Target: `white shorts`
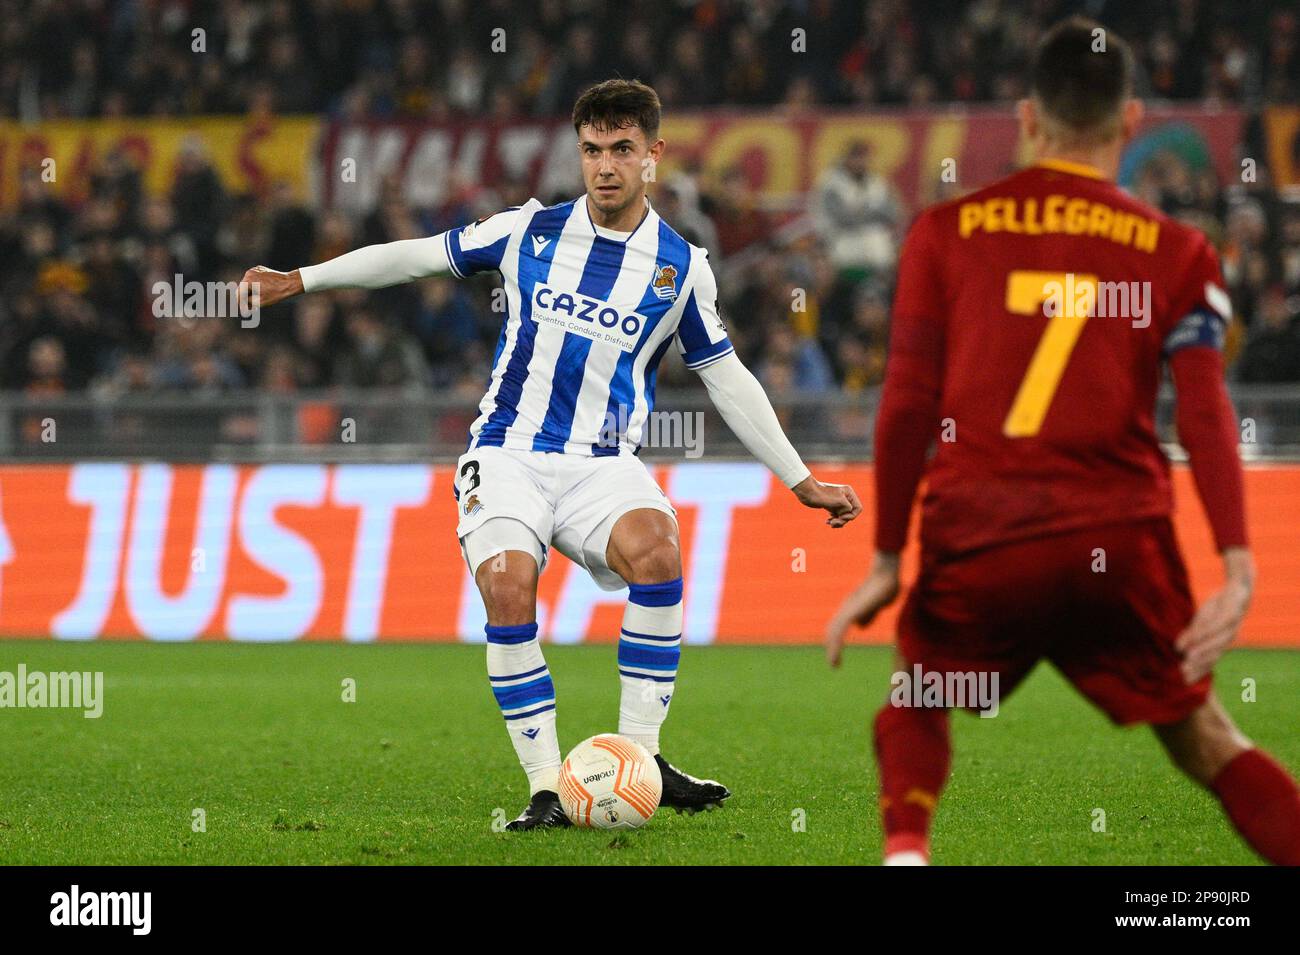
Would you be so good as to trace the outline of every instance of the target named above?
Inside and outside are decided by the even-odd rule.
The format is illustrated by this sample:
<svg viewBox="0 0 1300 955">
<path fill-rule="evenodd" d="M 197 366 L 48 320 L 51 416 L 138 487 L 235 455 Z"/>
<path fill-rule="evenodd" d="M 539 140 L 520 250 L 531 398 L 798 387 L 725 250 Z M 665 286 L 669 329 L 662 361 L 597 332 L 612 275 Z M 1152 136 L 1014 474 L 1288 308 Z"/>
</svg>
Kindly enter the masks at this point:
<svg viewBox="0 0 1300 955">
<path fill-rule="evenodd" d="M 564 555 L 586 570 L 601 589 L 613 591 L 628 585 L 606 564 L 606 549 L 615 521 L 630 510 L 650 507 L 675 517 L 675 510 L 640 459 L 632 455 L 590 456 L 503 448 L 494 446 L 468 450 L 457 462 L 455 483 L 458 511 L 457 534 L 472 575 L 482 562 L 504 550 L 526 549 L 538 559 L 539 571 L 545 566 L 548 547 L 553 545 Z"/>
</svg>

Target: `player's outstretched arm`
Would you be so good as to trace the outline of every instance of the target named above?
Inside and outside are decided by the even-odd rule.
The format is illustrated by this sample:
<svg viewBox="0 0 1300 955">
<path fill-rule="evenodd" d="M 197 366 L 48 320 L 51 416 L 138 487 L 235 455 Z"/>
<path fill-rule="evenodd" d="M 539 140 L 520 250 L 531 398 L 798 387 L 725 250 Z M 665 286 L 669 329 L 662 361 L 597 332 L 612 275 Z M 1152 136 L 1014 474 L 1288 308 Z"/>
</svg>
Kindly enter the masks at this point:
<svg viewBox="0 0 1300 955">
<path fill-rule="evenodd" d="M 826 523 L 833 528 L 842 527 L 861 514 L 861 504 L 851 486 L 819 482 L 811 473 L 787 438 L 762 386 L 733 352 L 698 370 L 714 404 L 728 425 L 749 451 L 784 483 L 805 506 L 826 510 L 830 515 Z"/>
<path fill-rule="evenodd" d="M 402 240 L 363 247 L 317 265 L 304 267 L 290 272 L 281 272 L 257 265 L 245 273 L 240 285 L 253 304 L 265 308 L 301 293 L 340 288 L 378 289 L 436 275 L 452 274 L 453 270 L 448 256 L 446 235 L 441 234 L 427 238 Z"/>
<path fill-rule="evenodd" d="M 1174 352 L 1169 361 L 1177 395 L 1176 422 L 1180 442 L 1187 452 L 1196 487 L 1224 563 L 1225 584 L 1202 603 L 1175 645 L 1183 655 L 1183 674 L 1188 683 L 1195 683 L 1209 673 L 1235 639 L 1251 600 L 1256 570 L 1247 542 L 1244 511 L 1243 475 L 1239 456 L 1236 416 L 1224 383 L 1224 371 L 1221 353 L 1212 347 L 1188 347 Z"/>
</svg>

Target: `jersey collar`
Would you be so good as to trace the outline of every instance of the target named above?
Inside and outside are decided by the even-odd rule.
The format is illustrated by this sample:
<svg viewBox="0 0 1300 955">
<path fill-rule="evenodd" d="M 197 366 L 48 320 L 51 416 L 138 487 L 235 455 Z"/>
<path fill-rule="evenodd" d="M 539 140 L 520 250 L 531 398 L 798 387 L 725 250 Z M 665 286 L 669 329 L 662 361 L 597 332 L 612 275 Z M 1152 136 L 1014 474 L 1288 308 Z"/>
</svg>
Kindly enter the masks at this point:
<svg viewBox="0 0 1300 955">
<path fill-rule="evenodd" d="M 1093 179 L 1101 180 L 1105 178 L 1102 172 L 1093 165 L 1060 159 L 1049 158 L 1040 160 L 1033 165 L 1037 167 L 1071 174 Z"/>
<path fill-rule="evenodd" d="M 657 220 L 658 216 L 653 207 L 648 196 L 644 196 L 645 208 L 645 213 L 636 227 L 629 233 L 616 232 L 596 225 L 591 218 L 586 192 L 579 200 L 586 219 L 594 234 L 611 241 L 626 244 L 630 242 L 642 228 L 653 227 L 653 220 Z"/>
</svg>

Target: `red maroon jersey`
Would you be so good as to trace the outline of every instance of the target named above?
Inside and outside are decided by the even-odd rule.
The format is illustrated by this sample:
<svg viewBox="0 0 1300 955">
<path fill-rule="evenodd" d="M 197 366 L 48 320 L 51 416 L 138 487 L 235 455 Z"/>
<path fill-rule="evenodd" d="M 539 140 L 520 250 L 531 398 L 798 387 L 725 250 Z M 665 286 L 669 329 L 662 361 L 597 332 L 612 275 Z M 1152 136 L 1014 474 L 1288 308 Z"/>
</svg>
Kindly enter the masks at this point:
<svg viewBox="0 0 1300 955">
<path fill-rule="evenodd" d="M 916 219 L 901 254 L 876 452 L 880 487 L 878 544 L 883 551 L 901 549 L 915 481 L 891 478 L 889 456 L 903 444 L 907 408 L 926 409 L 925 443 L 935 442 L 922 505 L 922 544 L 928 553 L 949 554 L 1075 528 L 1166 515 L 1173 509 L 1168 463 L 1157 442 L 1153 414 L 1164 361 L 1180 348 L 1220 348 L 1231 312 L 1215 253 L 1203 234 L 1132 198 L 1088 166 L 1052 161 L 1033 166 L 961 199 L 935 206 Z"/>
</svg>

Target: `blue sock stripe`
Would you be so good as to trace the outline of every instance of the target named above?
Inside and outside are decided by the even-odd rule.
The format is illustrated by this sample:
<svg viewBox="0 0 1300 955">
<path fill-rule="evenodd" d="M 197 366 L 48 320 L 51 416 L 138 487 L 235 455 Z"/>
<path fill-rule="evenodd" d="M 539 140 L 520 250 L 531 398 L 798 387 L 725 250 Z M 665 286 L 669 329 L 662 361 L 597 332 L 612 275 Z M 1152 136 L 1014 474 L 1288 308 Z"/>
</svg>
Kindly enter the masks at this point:
<svg viewBox="0 0 1300 955">
<path fill-rule="evenodd" d="M 660 671 L 676 670 L 680 661 L 681 649 L 679 645 L 661 647 L 635 644 L 620 640 L 618 647 L 617 659 L 619 667 L 632 666 Z"/>
<path fill-rule="evenodd" d="M 504 688 L 493 688 L 493 694 L 501 710 L 514 709 L 544 701 L 554 701 L 555 693 L 552 679 L 548 675 L 539 679 L 515 686 Z"/>
<path fill-rule="evenodd" d="M 641 633 L 628 630 L 624 627 L 621 632 L 621 635 L 641 640 L 645 640 L 663 642 L 668 642 L 680 640 L 682 634 L 666 635 L 657 635 Z"/>
<path fill-rule="evenodd" d="M 525 643 L 536 638 L 537 632 L 537 622 L 532 622 L 527 624 L 508 626 L 485 626 L 486 639 L 488 643 L 507 645 Z"/>
<path fill-rule="evenodd" d="M 505 716 L 506 721 L 511 721 L 529 718 L 548 711 L 552 711 L 556 709 L 555 702 L 550 703 L 527 712 Z"/>
<path fill-rule="evenodd" d="M 509 675 L 504 675 L 496 676 L 489 674 L 489 680 L 493 682 L 513 681 L 545 673 L 547 672 L 547 667 L 545 664 L 532 670 Z"/>
<path fill-rule="evenodd" d="M 664 683 L 671 683 L 675 682 L 675 675 L 671 676 L 656 676 L 647 674 L 632 672 L 620 669 L 620 675 L 634 679 L 647 680 Z"/>
<path fill-rule="evenodd" d="M 671 581 L 655 584 L 629 584 L 629 602 L 637 605 L 649 607 L 669 607 L 681 602 L 683 593 L 683 581 L 680 577 Z"/>
</svg>

